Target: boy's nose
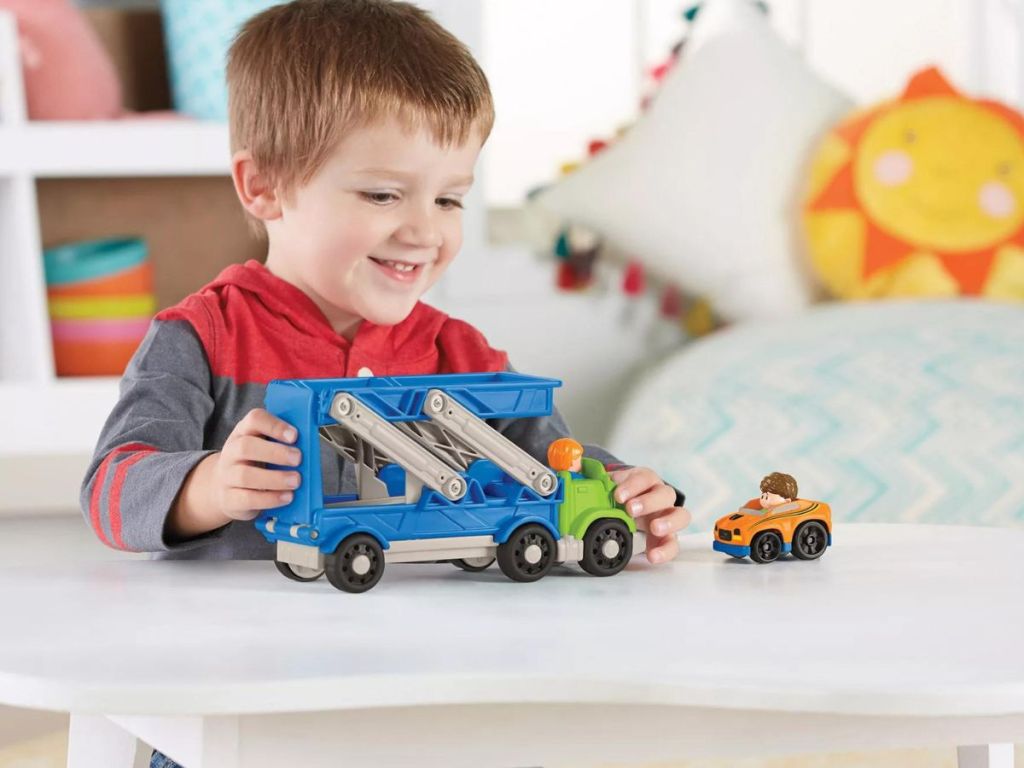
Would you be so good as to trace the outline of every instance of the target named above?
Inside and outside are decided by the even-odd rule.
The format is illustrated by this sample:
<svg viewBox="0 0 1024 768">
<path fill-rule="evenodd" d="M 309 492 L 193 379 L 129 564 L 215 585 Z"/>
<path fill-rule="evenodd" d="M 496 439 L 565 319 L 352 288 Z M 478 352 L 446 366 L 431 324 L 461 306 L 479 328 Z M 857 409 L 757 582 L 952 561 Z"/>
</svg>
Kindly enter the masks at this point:
<svg viewBox="0 0 1024 768">
<path fill-rule="evenodd" d="M 430 213 L 418 212 L 409 215 L 398 232 L 398 239 L 405 244 L 422 248 L 437 248 L 441 246 L 442 240 L 440 229 L 435 218 Z"/>
</svg>

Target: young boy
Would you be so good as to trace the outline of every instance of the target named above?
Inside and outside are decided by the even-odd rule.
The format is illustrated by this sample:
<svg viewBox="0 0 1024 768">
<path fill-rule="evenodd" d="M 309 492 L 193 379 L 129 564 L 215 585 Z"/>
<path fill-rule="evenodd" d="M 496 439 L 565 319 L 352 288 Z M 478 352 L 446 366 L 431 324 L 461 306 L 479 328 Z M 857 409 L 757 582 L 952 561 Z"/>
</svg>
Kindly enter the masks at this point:
<svg viewBox="0 0 1024 768">
<path fill-rule="evenodd" d="M 123 377 L 120 399 L 105 424 L 81 491 L 84 514 L 99 538 L 110 546 L 170 558 L 274 558 L 273 548 L 249 522 L 261 511 L 288 503 L 299 473 L 264 466 L 299 464 L 293 429 L 261 408 L 266 385 L 271 379 L 496 371 L 508 368 L 507 354 L 491 348 L 477 330 L 418 301 L 446 270 L 461 246 L 461 202 L 471 187 L 475 162 L 494 121 L 487 79 L 465 47 L 417 7 L 387 0 L 298 0 L 260 13 L 242 28 L 229 54 L 228 76 L 233 181 L 244 210 L 268 240 L 265 265 L 254 261 L 226 268 L 215 281 L 158 315 Z M 619 498 L 648 533 L 647 558 L 654 563 L 667 561 L 677 553 L 675 533 L 690 522 L 680 495 L 648 469 L 630 468 L 613 472 Z M 499 425 L 509 438 L 543 462 L 547 444 L 569 432 L 558 413 L 548 418 L 520 420 Z M 325 492 L 332 494 L 355 490 L 354 468 L 326 447 L 322 454 Z M 610 464 L 614 459 L 600 448 L 587 446 L 587 454 Z"/>
</svg>

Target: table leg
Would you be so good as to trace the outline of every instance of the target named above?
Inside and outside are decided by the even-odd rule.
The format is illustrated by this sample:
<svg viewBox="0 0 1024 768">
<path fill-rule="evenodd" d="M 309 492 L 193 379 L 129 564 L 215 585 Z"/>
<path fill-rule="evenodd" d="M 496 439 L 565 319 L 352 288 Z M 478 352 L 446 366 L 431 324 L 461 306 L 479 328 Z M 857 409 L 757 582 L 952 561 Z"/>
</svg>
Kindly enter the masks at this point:
<svg viewBox="0 0 1024 768">
<path fill-rule="evenodd" d="M 102 715 L 77 715 L 72 713 L 70 718 L 67 768 L 133 768 L 138 744 L 135 736 Z"/>
<path fill-rule="evenodd" d="M 1014 768 L 1014 744 L 990 744 L 988 745 L 965 746 L 957 748 L 958 768 Z"/>
<path fill-rule="evenodd" d="M 189 768 L 241 768 L 242 764 L 239 749 L 239 719 L 235 716 L 116 716 L 112 718 L 114 722 L 177 762 Z"/>
</svg>

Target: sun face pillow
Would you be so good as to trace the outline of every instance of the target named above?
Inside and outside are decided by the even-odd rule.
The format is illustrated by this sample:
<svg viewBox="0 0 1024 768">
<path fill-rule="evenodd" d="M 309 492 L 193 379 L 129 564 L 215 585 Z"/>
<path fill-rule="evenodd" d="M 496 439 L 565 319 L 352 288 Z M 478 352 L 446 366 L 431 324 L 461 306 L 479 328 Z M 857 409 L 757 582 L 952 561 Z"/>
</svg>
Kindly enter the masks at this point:
<svg viewBox="0 0 1024 768">
<path fill-rule="evenodd" d="M 934 67 L 914 75 L 902 97 L 848 117 L 827 136 L 814 157 L 804 211 L 804 227 L 812 263 L 824 285 L 838 297 L 849 298 L 968 295 L 1024 300 L 1024 118 L 1009 108 L 996 102 L 970 99 L 957 92 Z"/>
</svg>

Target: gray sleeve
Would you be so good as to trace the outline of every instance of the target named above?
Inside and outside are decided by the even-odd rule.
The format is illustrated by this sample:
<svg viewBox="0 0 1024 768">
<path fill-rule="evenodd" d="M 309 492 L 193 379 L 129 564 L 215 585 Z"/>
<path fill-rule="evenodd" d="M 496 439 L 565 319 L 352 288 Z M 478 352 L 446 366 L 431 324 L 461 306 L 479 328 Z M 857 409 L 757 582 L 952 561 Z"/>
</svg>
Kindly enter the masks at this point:
<svg viewBox="0 0 1024 768">
<path fill-rule="evenodd" d="M 165 539 L 164 526 L 184 479 L 196 464 L 214 451 L 204 449 L 205 427 L 215 407 L 211 392 L 211 373 L 202 344 L 187 321 L 154 321 L 121 380 L 119 397 L 102 430 L 81 489 L 81 506 L 86 519 L 97 536 L 107 545 L 121 550 L 154 552 L 197 546 L 219 535 L 220 531 L 173 546 Z"/>
<path fill-rule="evenodd" d="M 491 421 L 493 427 L 540 462 L 547 464 L 547 449 L 551 442 L 561 437 L 572 437 L 569 428 L 559 411 L 555 407 L 550 416 L 515 419 L 500 419 Z M 584 452 L 587 457 L 596 459 L 609 468 L 617 468 L 624 465 L 608 451 L 597 445 L 584 444 Z"/>
<path fill-rule="evenodd" d="M 550 416 L 515 419 L 495 419 L 490 422 L 492 426 L 538 461 L 547 464 L 547 449 L 551 442 L 559 438 L 572 436 L 568 426 L 557 407 L 553 407 Z M 584 452 L 587 457 L 596 459 L 610 469 L 626 466 L 604 448 L 596 445 L 583 444 Z M 515 372 L 514 367 L 510 363 L 507 367 L 508 372 Z"/>
</svg>

